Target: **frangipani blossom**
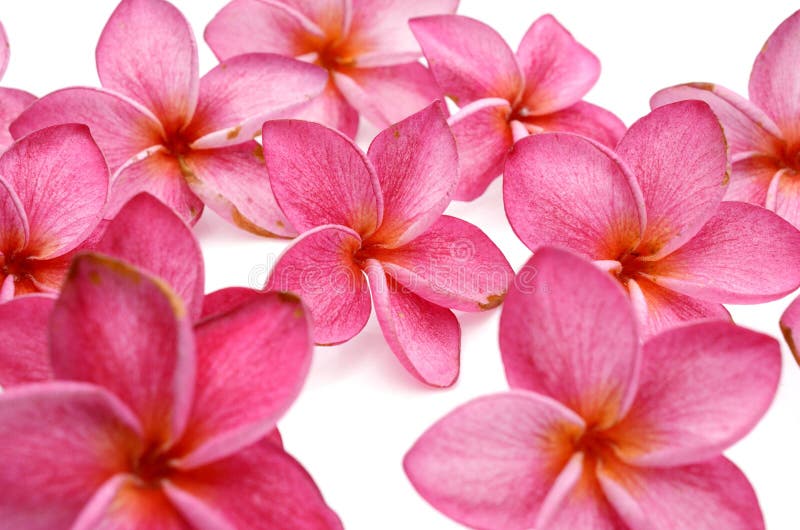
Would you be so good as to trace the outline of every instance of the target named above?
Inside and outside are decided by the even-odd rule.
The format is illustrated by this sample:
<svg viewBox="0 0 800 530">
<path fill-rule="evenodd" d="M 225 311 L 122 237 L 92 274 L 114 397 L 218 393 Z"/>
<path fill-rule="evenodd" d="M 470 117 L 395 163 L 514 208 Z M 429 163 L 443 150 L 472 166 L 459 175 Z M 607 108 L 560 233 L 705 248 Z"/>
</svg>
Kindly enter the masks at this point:
<svg viewBox="0 0 800 530">
<path fill-rule="evenodd" d="M 776 339 L 721 321 L 694 323 L 666 331 L 640 344 L 635 316 L 620 285 L 588 262 L 566 251 L 543 247 L 519 273 L 534 282 L 511 287 L 500 319 L 500 344 L 510 391 L 472 400 L 440 420 L 419 439 L 404 459 L 406 473 L 419 493 L 438 510 L 469 527 L 486 530 L 624 530 L 629 529 L 764 530 L 764 522 L 755 492 L 742 472 L 721 453 L 745 435 L 767 411 L 777 389 L 781 370 L 780 350 Z"/>
<path fill-rule="evenodd" d="M 0 472 L 0 528 L 16 529 L 101 528 L 177 528 L 329 530 L 343 528 L 337 517 L 327 506 L 305 470 L 283 450 L 277 437 L 271 435 L 276 421 L 296 398 L 308 371 L 312 347 L 307 320 L 298 298 L 271 291 L 194 325 L 182 302 L 164 283 L 127 264 L 91 253 L 76 258 L 50 320 L 50 354 L 55 381 L 17 386 L 0 395 L 0 452 L 5 460 Z"/>
<path fill-rule="evenodd" d="M 5 302 L 17 296 L 34 293 L 51 293 L 58 292 L 74 252 L 94 245 L 98 226 L 108 199 L 109 172 L 102 154 L 92 138 L 87 126 L 71 124 L 51 127 L 33 133 L 17 141 L 0 156 L 0 302 Z"/>
<path fill-rule="evenodd" d="M 769 210 L 742 202 L 722 202 L 729 179 L 729 162 L 723 130 L 708 105 L 699 101 L 686 101 L 656 109 L 633 125 L 613 152 L 589 139 L 565 133 L 550 133 L 533 136 L 516 144 L 505 168 L 504 199 L 507 216 L 516 234 L 532 251 L 544 245 L 564 246 L 593 261 L 625 285 L 647 336 L 684 320 L 730 317 L 721 303 L 758 303 L 782 297 L 800 286 L 800 232 Z"/>
<path fill-rule="evenodd" d="M 655 94 L 650 101 L 653 109 L 675 101 L 694 99 L 707 102 L 715 112 L 723 125 L 730 145 L 732 161 L 732 176 L 726 199 L 747 202 L 768 208 L 800 229 L 800 72 L 796 69 L 800 58 L 800 10 L 782 23 L 769 38 L 762 48 L 753 65 L 749 85 L 749 100 L 719 85 L 708 83 L 690 83 L 665 89 Z"/>
<path fill-rule="evenodd" d="M 317 122 L 336 129 L 351 137 L 356 136 L 360 114 L 379 127 L 386 128 L 442 97 L 439 88 L 428 70 L 418 60 L 422 53 L 408 27 L 408 18 L 455 12 L 459 0 L 233 0 L 220 11 L 206 28 L 205 39 L 221 61 L 240 54 L 255 52 L 275 53 L 315 63 L 328 71 L 329 77 L 326 89 L 313 103 L 287 116 Z"/>
<path fill-rule="evenodd" d="M 263 133 L 270 183 L 281 208 L 293 225 L 304 232 L 280 258 L 267 283 L 267 288 L 296 292 L 308 305 L 314 321 L 314 338 L 318 344 L 334 344 L 349 340 L 366 325 L 373 303 L 383 334 L 395 355 L 409 372 L 425 383 L 442 387 L 452 385 L 459 374 L 460 326 L 450 308 L 466 311 L 481 311 L 500 305 L 514 274 L 502 253 L 479 228 L 459 219 L 443 215 L 458 181 L 458 165 L 455 142 L 438 103 L 381 132 L 365 154 L 344 135 L 318 124 L 292 120 L 266 122 Z"/>
<path fill-rule="evenodd" d="M 9 130 L 9 126 L 20 113 L 36 99 L 35 96 L 20 90 L 0 87 L 0 153 L 13 143 L 13 139 Z M 2 79 L 8 65 L 10 54 L 10 48 L 8 39 L 3 26 L 0 22 L 0 79 Z"/>
<path fill-rule="evenodd" d="M 501 174 L 506 157 L 516 141 L 531 134 L 547 131 L 566 131 L 581 134 L 613 147 L 625 131 L 625 125 L 614 114 L 581 100 L 599 78 L 601 64 L 592 53 L 580 44 L 550 14 L 539 18 L 526 33 L 516 54 L 496 31 L 482 22 L 467 17 L 451 15 L 415 19 L 410 22 L 411 28 L 420 43 L 433 73 L 442 90 L 462 109 L 449 120 L 458 144 L 462 178 L 454 198 L 460 200 L 473 200 L 482 194 L 493 180 Z"/>
<path fill-rule="evenodd" d="M 54 92 L 31 105 L 10 127 L 15 137 L 54 123 L 75 122 L 87 124 L 104 154 L 114 177 L 108 215 L 109 219 L 133 196 L 145 190 L 173 208 L 188 222 L 197 221 L 205 203 L 224 218 L 242 228 L 264 235 L 294 236 L 294 232 L 280 214 L 264 177 L 262 148 L 253 140 L 265 118 L 311 100 L 324 89 L 326 75 L 322 68 L 279 56 L 264 54 L 243 55 L 222 63 L 200 79 L 196 44 L 189 24 L 177 9 L 163 0 L 123 0 L 109 19 L 97 46 L 97 68 L 103 88 L 70 88 Z"/>
</svg>

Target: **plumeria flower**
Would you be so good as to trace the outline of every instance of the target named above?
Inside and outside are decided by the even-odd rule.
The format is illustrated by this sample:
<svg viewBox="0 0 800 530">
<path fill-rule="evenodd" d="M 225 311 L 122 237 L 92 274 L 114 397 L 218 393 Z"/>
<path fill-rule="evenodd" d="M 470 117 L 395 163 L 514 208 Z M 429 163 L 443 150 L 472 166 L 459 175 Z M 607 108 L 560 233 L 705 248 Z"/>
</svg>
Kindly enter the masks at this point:
<svg viewBox="0 0 800 530">
<path fill-rule="evenodd" d="M 625 125 L 613 114 L 582 99 L 600 76 L 600 63 L 592 53 L 580 44 L 550 14 L 539 18 L 524 36 L 516 55 L 497 32 L 482 22 L 463 16 L 450 15 L 414 19 L 409 24 L 422 47 L 431 69 L 442 89 L 462 110 L 449 119 L 458 145 L 461 164 L 461 182 L 454 197 L 459 200 L 473 200 L 482 194 L 493 180 L 500 174 L 509 151 L 517 140 L 532 134 L 548 131 L 567 131 L 581 134 L 613 147 L 625 131 Z"/>
<path fill-rule="evenodd" d="M 349 340 L 366 325 L 373 303 L 383 334 L 395 355 L 409 372 L 427 384 L 443 387 L 453 384 L 459 374 L 460 326 L 450 308 L 465 311 L 482 311 L 499 305 L 514 274 L 502 253 L 479 228 L 459 219 L 443 215 L 458 181 L 456 146 L 438 103 L 379 133 L 365 155 L 347 137 L 319 124 L 292 120 L 265 122 L 263 133 L 270 183 L 281 208 L 293 225 L 305 233 L 279 258 L 265 288 L 296 292 L 308 305 L 314 321 L 314 338 L 318 344 L 334 344 Z"/>
<path fill-rule="evenodd" d="M 0 302 L 5 302 L 17 296 L 35 293 L 53 293 L 58 291 L 75 252 L 92 246 L 96 239 L 98 226 L 108 199 L 109 172 L 102 154 L 92 138 L 88 128 L 82 125 L 71 124 L 51 127 L 33 133 L 16 142 L 0 156 Z"/>
<path fill-rule="evenodd" d="M 277 437 L 270 436 L 276 421 L 297 397 L 309 367 L 312 346 L 307 320 L 298 298 L 280 293 L 263 293 L 246 303 L 194 324 L 182 302 L 163 282 L 123 262 L 94 254 L 77 257 L 50 319 L 50 355 L 55 381 L 17 386 L 0 395 L 0 452 L 5 460 L 0 473 L 0 527 L 34 529 L 73 528 L 209 528 L 227 529 L 282 528 L 304 530 L 341 529 L 341 522 L 325 503 L 308 473 L 283 450 Z"/>
<path fill-rule="evenodd" d="M 205 39 L 220 60 L 226 60 L 240 54 L 255 52 L 275 53 L 315 63 L 329 72 L 326 90 L 311 104 L 290 116 L 321 123 L 354 137 L 358 128 L 360 114 L 382 129 L 406 117 L 441 97 L 439 88 L 428 70 L 418 62 L 422 52 L 408 28 L 408 19 L 412 17 L 455 12 L 459 0 L 233 0 L 220 11 L 206 28 Z"/>
<path fill-rule="evenodd" d="M 13 143 L 13 139 L 9 130 L 9 126 L 14 119 L 28 106 L 35 100 L 34 96 L 21 90 L 9 88 L 0 87 L 0 153 Z M 8 65 L 10 54 L 10 48 L 8 38 L 3 27 L 0 23 L 0 79 L 2 79 Z"/>
<path fill-rule="evenodd" d="M 655 110 L 633 125 L 613 152 L 586 138 L 564 133 L 551 133 L 533 136 L 517 144 L 505 167 L 504 198 L 506 213 L 516 234 L 532 251 L 545 244 L 566 247 L 595 262 L 626 287 L 647 335 L 688 319 L 730 318 L 722 303 L 759 303 L 782 297 L 800 286 L 800 232 L 769 210 L 742 202 L 722 202 L 729 179 L 729 162 L 723 130 L 708 105 L 700 101 L 679 102 Z"/>
<path fill-rule="evenodd" d="M 281 216 L 264 177 L 262 149 L 253 139 L 265 118 L 312 99 L 324 88 L 326 75 L 322 68 L 275 55 L 257 54 L 238 56 L 219 65 L 203 77 L 199 78 L 197 47 L 189 24 L 177 9 L 163 0 L 123 0 L 109 19 L 97 46 L 97 68 L 103 88 L 70 88 L 54 92 L 33 104 L 10 126 L 15 138 L 50 124 L 75 122 L 87 124 L 107 159 L 114 178 L 108 215 L 109 219 L 133 196 L 145 190 L 173 208 L 187 221 L 197 221 L 204 203 L 236 226 L 264 235 L 294 236 L 293 230 Z"/>
<path fill-rule="evenodd" d="M 757 57 L 751 73 L 749 85 L 749 100 L 719 85 L 707 83 L 690 83 L 665 89 L 655 94 L 650 104 L 654 108 L 676 101 L 693 99 L 705 101 L 711 106 L 724 126 L 731 150 L 732 162 L 732 177 L 726 198 L 766 207 L 800 228 L 800 112 L 800 75 L 796 68 L 800 51 L 800 10 L 782 23 L 768 39 Z"/>
<path fill-rule="evenodd" d="M 500 344 L 510 391 L 475 399 L 441 419 L 419 439 L 404 459 L 406 473 L 420 494 L 439 511 L 472 528 L 488 530 L 622 530 L 627 529 L 764 530 L 764 520 L 755 494 L 745 475 L 721 453 L 755 427 L 775 396 L 781 370 L 780 350 L 776 339 L 721 321 L 694 323 L 668 330 L 640 344 L 635 316 L 619 285 L 588 262 L 566 251 L 544 247 L 519 271 L 522 279 L 511 288 L 501 316 Z"/>
</svg>

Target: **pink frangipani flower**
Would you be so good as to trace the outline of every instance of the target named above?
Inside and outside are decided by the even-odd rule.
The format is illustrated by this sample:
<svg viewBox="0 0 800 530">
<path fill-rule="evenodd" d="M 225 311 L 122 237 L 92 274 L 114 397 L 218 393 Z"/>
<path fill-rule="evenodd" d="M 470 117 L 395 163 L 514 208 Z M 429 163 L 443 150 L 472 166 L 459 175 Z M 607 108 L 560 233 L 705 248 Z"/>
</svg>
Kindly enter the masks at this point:
<svg viewBox="0 0 800 530">
<path fill-rule="evenodd" d="M 600 76 L 600 63 L 592 53 L 580 44 L 550 14 L 539 18 L 530 28 L 524 37 L 516 54 L 496 31 L 482 22 L 463 16 L 448 15 L 415 19 L 410 22 L 411 28 L 421 45 L 433 73 L 442 90 L 462 109 L 449 120 L 457 141 L 461 167 L 461 181 L 454 197 L 459 200 L 473 200 L 482 194 L 493 180 L 501 173 L 507 156 L 514 143 L 523 137 L 545 131 L 565 131 L 578 133 L 613 147 L 625 131 L 625 125 L 614 114 L 581 100 Z"/>
<path fill-rule="evenodd" d="M 729 162 L 723 130 L 709 107 L 701 101 L 678 102 L 655 110 L 631 126 L 614 152 L 586 138 L 561 132 L 535 135 L 518 143 L 506 163 L 503 192 L 507 216 L 516 234 L 532 251 L 545 244 L 566 247 L 595 262 L 626 287 L 647 336 L 684 320 L 730 317 L 721 303 L 758 303 L 782 297 L 800 286 L 800 232 L 769 210 L 742 202 L 722 202 L 729 178 Z"/>
<path fill-rule="evenodd" d="M 270 183 L 287 218 L 304 234 L 281 256 L 267 283 L 267 288 L 297 292 L 308 305 L 314 321 L 314 338 L 319 345 L 348 341 L 364 327 L 374 304 L 380 327 L 394 354 L 408 371 L 427 384 L 444 387 L 453 384 L 459 374 L 460 326 L 450 308 L 466 311 L 480 311 L 500 305 L 514 274 L 502 253 L 479 228 L 459 219 L 442 215 L 458 182 L 456 145 L 439 104 L 435 104 L 378 134 L 366 155 L 345 136 L 318 124 L 291 120 L 266 122 L 263 133 Z"/>
<path fill-rule="evenodd" d="M 35 96 L 21 90 L 9 88 L 0 87 L 0 152 L 6 149 L 13 141 L 9 128 L 10 125 L 17 116 L 36 99 Z M 0 23 L 0 79 L 2 79 L 8 65 L 10 54 L 10 48 L 7 36 L 3 27 Z"/>
<path fill-rule="evenodd" d="M 311 100 L 324 89 L 326 74 L 321 68 L 277 55 L 257 54 L 237 56 L 217 66 L 203 77 L 199 78 L 197 48 L 190 26 L 181 13 L 165 0 L 123 0 L 109 19 L 97 46 L 97 68 L 103 88 L 70 88 L 54 92 L 33 104 L 10 126 L 15 138 L 50 124 L 69 122 L 87 123 L 107 160 L 114 178 L 107 218 L 112 216 L 133 196 L 145 190 L 173 208 L 189 223 L 198 220 L 204 203 L 224 218 L 242 228 L 263 235 L 293 236 L 295 231 L 282 218 L 264 177 L 262 149 L 252 138 L 258 133 L 264 119 Z"/>
<path fill-rule="evenodd" d="M 313 103 L 288 116 L 317 122 L 336 129 L 351 137 L 356 136 L 360 114 L 382 129 L 419 110 L 441 97 L 439 88 L 428 70 L 418 60 L 422 53 L 407 25 L 409 18 L 421 16 L 456 12 L 457 0 L 234 0 L 220 11 L 206 28 L 205 39 L 221 61 L 240 54 L 255 52 L 275 53 L 314 63 L 326 69 L 330 75 L 326 89 Z"/>
<path fill-rule="evenodd" d="M 749 85 L 749 100 L 719 85 L 707 83 L 690 83 L 665 89 L 655 94 L 651 100 L 651 107 L 656 108 L 676 101 L 692 99 L 705 101 L 711 106 L 723 125 L 731 148 L 732 164 L 732 176 L 726 199 L 746 202 L 769 208 L 800 229 L 800 72 L 796 69 L 800 58 L 800 10 L 782 23 L 769 38 L 762 48 L 753 65 Z"/>
<path fill-rule="evenodd" d="M 534 280 L 511 288 L 501 316 L 500 344 L 510 391 L 475 399 L 441 419 L 418 440 L 405 458 L 405 471 L 418 492 L 439 511 L 472 528 L 487 530 L 625 530 L 629 529 L 764 530 L 764 522 L 756 495 L 744 474 L 721 453 L 754 427 L 767 410 L 776 392 L 781 370 L 780 347 L 775 339 L 719 320 L 677 326 L 640 343 L 635 315 L 620 285 L 583 258 L 552 247 L 540 249 L 519 274 Z"/>
<path fill-rule="evenodd" d="M 283 448 L 278 437 L 271 434 L 277 421 L 297 396 L 308 370 L 312 346 L 308 324 L 300 301 L 291 295 L 269 292 L 194 325 L 181 300 L 161 281 L 125 263 L 92 253 L 76 258 L 50 320 L 50 356 L 56 381 L 16 386 L 0 395 L 0 450 L 5 464 L 0 469 L 0 529 L 176 528 L 333 530 L 342 528 L 337 516 L 327 507 L 311 477 Z"/>
</svg>

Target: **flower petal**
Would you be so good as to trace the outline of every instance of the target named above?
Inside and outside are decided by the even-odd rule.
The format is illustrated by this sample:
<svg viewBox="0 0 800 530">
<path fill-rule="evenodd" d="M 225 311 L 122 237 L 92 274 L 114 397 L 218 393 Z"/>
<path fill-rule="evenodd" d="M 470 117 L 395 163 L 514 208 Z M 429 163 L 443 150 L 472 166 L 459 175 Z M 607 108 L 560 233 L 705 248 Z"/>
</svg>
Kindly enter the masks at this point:
<svg viewBox="0 0 800 530">
<path fill-rule="evenodd" d="M 0 304 L 0 367 L 0 385 L 6 388 L 19 384 L 50 380 L 53 376 L 48 341 L 48 331 L 49 319 L 55 300 L 50 296 L 34 295 L 19 298 Z"/>
<path fill-rule="evenodd" d="M 471 401 L 445 416 L 420 437 L 405 457 L 404 468 L 411 482 L 423 498 L 447 516 L 465 525 L 476 528 L 522 529 L 535 527 L 543 505 L 571 454 L 561 443 L 572 435 L 579 437 L 585 427 L 581 418 L 558 402 L 534 393 L 517 391 L 482 397 Z"/>
<path fill-rule="evenodd" d="M 640 355 L 636 321 L 629 302 L 618 283 L 594 265 L 571 253 L 550 247 L 544 247 L 521 269 L 507 296 L 500 322 L 500 345 L 507 377 L 511 387 L 534 391 L 554 398 L 578 413 L 588 422 L 601 426 L 608 426 L 624 415 L 635 392 Z"/>
<path fill-rule="evenodd" d="M 371 163 L 364 153 L 346 137 L 319 124 L 294 120 L 277 120 L 264 123 L 263 142 L 267 169 L 271 186 L 279 205 L 290 222 L 301 233 L 318 226 L 329 224 L 347 226 L 362 235 L 369 235 L 380 225 L 383 207 L 380 184 Z"/>
<path fill-rule="evenodd" d="M 462 107 L 476 100 L 489 97 L 503 98 L 515 104 L 523 88 L 524 80 L 516 57 L 499 33 L 484 23 L 468 17 L 456 15 L 441 15 L 412 19 L 409 24 L 423 51 L 434 76 L 446 95 Z M 463 37 L 469 35 L 468 40 Z"/>
<path fill-rule="evenodd" d="M 731 180 L 729 184 L 725 199 L 729 201 L 740 201 L 762 206 L 767 205 L 770 185 L 775 178 L 778 172 L 782 170 L 782 163 L 772 156 L 754 154 L 733 162 Z M 800 226 L 800 216 L 794 221 L 795 226 Z"/>
<path fill-rule="evenodd" d="M 403 366 L 415 377 L 424 383 L 437 387 L 448 387 L 455 383 L 459 373 L 460 343 L 461 330 L 458 321 L 450 310 L 427 301 L 407 290 L 390 277 L 378 261 L 371 259 L 365 263 L 375 310 L 383 334 L 393 352 Z"/>
<path fill-rule="evenodd" d="M 203 308 L 201 320 L 212 317 L 231 311 L 247 301 L 255 299 L 259 297 L 261 291 L 249 288 L 241 287 L 230 287 L 218 290 L 208 294 L 203 299 Z"/>
<path fill-rule="evenodd" d="M 346 33 L 349 26 L 352 15 L 352 2 L 349 0 L 270 0 L 271 2 L 283 4 L 301 14 L 320 28 L 327 36 L 340 36 Z"/>
<path fill-rule="evenodd" d="M 504 174 L 503 191 L 506 214 L 518 237 L 532 250 L 542 245 L 564 246 L 591 259 L 616 260 L 638 246 L 645 221 L 645 213 L 640 190 L 626 165 L 598 144 L 576 135 L 561 133 L 551 133 L 531 136 L 517 143 L 507 161 Z"/>
<path fill-rule="evenodd" d="M 584 101 L 579 101 L 578 103 L 553 113 L 527 117 L 524 122 L 529 130 L 534 133 L 543 132 L 568 132 L 578 134 L 596 141 L 612 149 L 618 144 L 626 130 L 624 123 L 614 114 L 600 107 Z"/>
<path fill-rule="evenodd" d="M 9 129 L 12 122 L 17 119 L 22 112 L 36 100 L 35 96 L 23 91 L 9 88 L 4 88 L 0 87 L 0 153 L 8 148 L 14 141 Z M 2 35 L 0 35 L 0 48 L 2 48 Z"/>
<path fill-rule="evenodd" d="M 264 289 L 285 292 L 292 292 L 300 296 L 307 305 L 314 324 L 314 341 L 319 344 L 333 344 L 347 341 L 360 332 L 369 318 L 371 307 L 366 280 L 363 273 L 354 261 L 354 254 L 360 248 L 361 240 L 357 234 L 345 226 L 327 225 L 306 232 L 291 245 L 278 260 Z M 345 306 L 348 311 L 341 311 Z"/>
<path fill-rule="evenodd" d="M 775 213 L 796 227 L 800 227 L 800 184 L 795 174 L 792 174 L 785 170 L 773 177 L 772 185 L 768 192 L 767 206 L 775 211 Z"/>
<path fill-rule="evenodd" d="M 322 94 L 313 99 L 310 103 L 287 111 L 282 117 L 314 122 L 339 131 L 350 138 L 355 138 L 359 125 L 359 112 L 347 101 L 334 82 L 332 75 Z"/>
<path fill-rule="evenodd" d="M 91 382 L 102 386 L 115 394 L 139 416 L 150 439 L 168 444 L 183 432 L 192 402 L 192 393 L 195 381 L 195 353 L 191 323 L 181 301 L 163 283 L 120 261 L 92 254 L 87 254 L 75 259 L 51 317 L 51 355 L 56 378 Z"/>
<path fill-rule="evenodd" d="M 800 350 L 798 350 L 798 344 L 800 344 L 800 338 L 796 335 L 800 322 L 800 298 L 796 298 L 787 308 L 782 315 L 780 321 L 780 326 L 785 340 L 796 360 L 800 365 Z"/>
<path fill-rule="evenodd" d="M 7 35 L 2 24 L 0 24 L 0 79 L 4 74 L 8 65 L 10 53 L 10 47 Z"/>
<path fill-rule="evenodd" d="M 23 203 L 10 182 L 0 175 L 0 225 L 2 229 L 0 233 L 0 260 L 4 254 L 12 255 L 25 248 L 29 238 L 30 229 Z"/>
</svg>

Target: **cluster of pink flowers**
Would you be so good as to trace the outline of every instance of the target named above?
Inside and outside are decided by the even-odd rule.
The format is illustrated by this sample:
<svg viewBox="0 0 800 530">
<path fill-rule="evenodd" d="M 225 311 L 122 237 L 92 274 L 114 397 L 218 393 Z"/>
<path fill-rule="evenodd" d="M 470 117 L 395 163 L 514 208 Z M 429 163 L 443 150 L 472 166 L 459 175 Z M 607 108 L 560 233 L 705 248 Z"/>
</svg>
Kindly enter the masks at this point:
<svg viewBox="0 0 800 530">
<path fill-rule="evenodd" d="M 96 58 L 101 88 L 68 87 L 38 98 L 17 89 L 0 88 L 0 479 L 0 529 L 175 528 L 337 530 L 343 525 L 304 468 L 285 450 L 276 424 L 301 392 L 315 346 L 347 342 L 361 332 L 374 309 L 388 349 L 411 375 L 429 387 L 450 387 L 460 375 L 461 328 L 456 313 L 501 309 L 499 349 L 511 390 L 472 400 L 430 427 L 404 457 L 405 473 L 423 499 L 454 520 L 475 529 L 764 529 L 761 507 L 749 481 L 722 452 L 756 426 L 771 404 L 782 371 L 778 340 L 734 325 L 723 303 L 754 304 L 779 299 L 800 287 L 800 54 L 800 11 L 778 26 L 752 67 L 749 100 L 717 85 L 690 82 L 653 95 L 651 112 L 628 128 L 610 111 L 582 100 L 601 74 L 599 60 L 549 14 L 534 21 L 515 54 L 494 29 L 455 13 L 458 0 L 231 0 L 207 26 L 204 37 L 221 62 L 201 78 L 195 34 L 182 14 L 166 0 L 122 0 L 99 37 Z M 206 207 L 240 228 L 265 237 L 292 238 L 261 289 L 231 287 L 205 295 L 204 256 L 191 228 Z M 477 226 L 445 213 L 452 200 L 473 201 L 502 173 L 504 211 L 515 234 L 535 254 L 516 275 L 500 248 Z M 789 307 L 779 325 L 800 363 L 800 299 Z M 365 152 L 353 142 L 361 117 L 382 128 Z M 6 34 L 0 25 L 0 77 L 10 57 Z"/>
</svg>

